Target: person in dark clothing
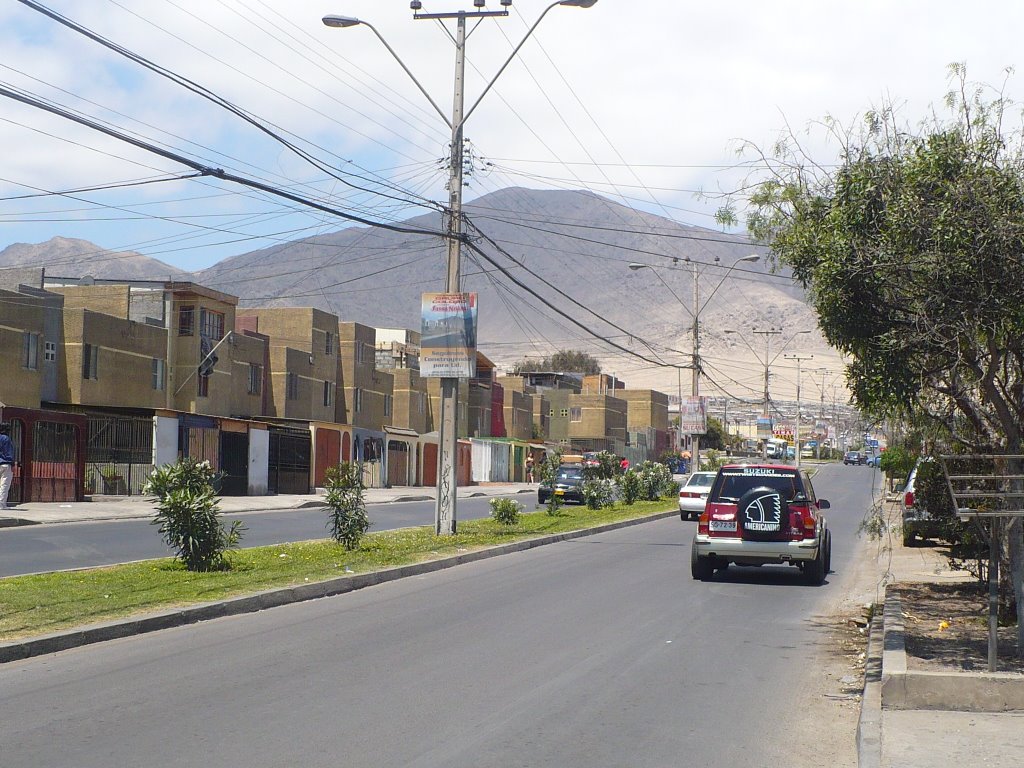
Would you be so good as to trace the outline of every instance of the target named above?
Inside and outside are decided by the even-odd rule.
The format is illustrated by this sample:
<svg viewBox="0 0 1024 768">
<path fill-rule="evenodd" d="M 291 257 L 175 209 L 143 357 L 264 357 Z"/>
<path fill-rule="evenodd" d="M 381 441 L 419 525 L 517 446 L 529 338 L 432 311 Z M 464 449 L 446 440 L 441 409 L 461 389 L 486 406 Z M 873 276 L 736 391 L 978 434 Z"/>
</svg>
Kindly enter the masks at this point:
<svg viewBox="0 0 1024 768">
<path fill-rule="evenodd" d="M 8 509 L 7 501 L 13 478 L 13 468 L 15 459 L 13 442 L 10 437 L 10 425 L 4 422 L 0 427 L 0 509 Z"/>
</svg>

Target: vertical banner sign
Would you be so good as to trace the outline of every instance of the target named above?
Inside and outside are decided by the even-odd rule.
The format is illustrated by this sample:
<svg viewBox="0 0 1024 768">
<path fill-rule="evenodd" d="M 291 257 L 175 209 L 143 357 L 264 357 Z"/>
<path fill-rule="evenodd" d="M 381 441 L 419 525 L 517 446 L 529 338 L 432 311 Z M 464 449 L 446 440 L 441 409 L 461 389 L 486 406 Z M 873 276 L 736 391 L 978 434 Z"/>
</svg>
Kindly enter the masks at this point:
<svg viewBox="0 0 1024 768">
<path fill-rule="evenodd" d="M 426 377 L 455 378 L 473 378 L 476 372 L 477 293 L 423 293 L 422 298 L 420 361 L 420 375 Z"/>
<path fill-rule="evenodd" d="M 702 435 L 707 433 L 706 403 L 706 398 L 692 396 L 683 399 L 681 411 L 680 427 L 682 434 Z"/>
<path fill-rule="evenodd" d="M 760 439 L 767 439 L 773 437 L 773 423 L 771 417 L 762 415 L 757 418 L 757 437 Z"/>
</svg>

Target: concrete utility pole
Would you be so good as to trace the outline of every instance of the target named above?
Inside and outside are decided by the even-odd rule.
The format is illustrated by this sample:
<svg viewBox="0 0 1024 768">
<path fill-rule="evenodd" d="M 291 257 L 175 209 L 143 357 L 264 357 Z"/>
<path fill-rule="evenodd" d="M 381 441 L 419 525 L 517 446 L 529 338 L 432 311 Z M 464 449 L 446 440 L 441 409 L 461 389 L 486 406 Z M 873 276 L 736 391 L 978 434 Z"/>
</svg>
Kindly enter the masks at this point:
<svg viewBox="0 0 1024 768">
<path fill-rule="evenodd" d="M 796 361 L 797 365 L 796 394 L 796 424 L 795 447 L 795 455 L 796 465 L 799 470 L 801 464 L 801 446 L 800 437 L 801 415 L 800 411 L 801 407 L 801 362 L 813 359 L 813 355 L 808 355 L 802 356 L 794 354 L 785 356 L 787 359 Z"/>
<path fill-rule="evenodd" d="M 781 334 L 781 330 L 770 328 L 765 330 L 752 330 L 752 333 L 764 336 L 766 347 L 764 362 L 764 381 L 763 400 L 764 414 L 767 418 L 771 419 L 769 386 L 770 354 L 770 340 L 772 336 Z M 763 458 L 767 461 L 767 440 L 765 440 L 763 450 Z"/>
<path fill-rule="evenodd" d="M 421 0 L 411 0 L 410 5 L 416 20 L 456 21 L 456 33 L 452 37 L 456 50 L 455 75 L 452 116 L 450 121 L 411 71 L 373 25 L 357 18 L 332 14 L 322 17 L 326 26 L 343 28 L 362 25 L 371 29 L 451 129 L 450 161 L 448 186 L 449 204 L 446 213 L 446 236 L 449 243 L 445 293 L 461 293 L 461 247 L 463 238 L 462 219 L 463 162 L 464 124 L 549 11 L 558 6 L 589 8 L 598 0 L 559 0 L 550 4 L 541 14 L 468 110 L 464 110 L 464 76 L 467 20 L 508 15 L 512 0 L 500 0 L 501 11 L 483 11 L 487 0 L 474 0 L 475 11 L 423 13 Z M 456 533 L 457 466 L 458 378 L 442 377 L 440 381 L 441 397 L 435 526 L 435 533 L 449 535 Z"/>
</svg>

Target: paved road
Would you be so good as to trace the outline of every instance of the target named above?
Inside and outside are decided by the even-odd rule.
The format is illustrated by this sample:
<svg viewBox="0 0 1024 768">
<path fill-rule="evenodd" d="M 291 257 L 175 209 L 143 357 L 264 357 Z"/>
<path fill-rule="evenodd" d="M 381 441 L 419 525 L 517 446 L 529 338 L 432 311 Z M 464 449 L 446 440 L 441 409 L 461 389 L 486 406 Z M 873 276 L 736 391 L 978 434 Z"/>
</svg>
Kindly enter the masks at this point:
<svg viewBox="0 0 1024 768">
<path fill-rule="evenodd" d="M 69 765 L 84 768 L 130 765 L 193 766 L 197 765 L 450 767 L 515 766 L 573 768 L 616 767 L 817 765 L 815 722 L 808 722 L 800 705 L 814 670 L 815 649 L 825 635 L 812 620 L 841 590 L 872 481 L 864 467 L 826 467 L 815 480 L 816 491 L 833 502 L 834 570 L 824 587 L 803 586 L 793 568 L 732 569 L 706 584 L 690 580 L 688 558 L 694 523 L 668 519 L 410 578 L 340 596 L 39 657 L 0 666 L 0 740 L 5 768 Z"/>
<path fill-rule="evenodd" d="M 106 565 L 143 559 L 169 556 L 173 553 L 162 543 L 156 530 L 146 519 L 117 520 L 0 528 L 0 577 L 39 572 Z M 241 519 L 247 527 L 242 544 L 251 547 L 327 537 L 325 508 L 225 514 L 224 521 Z M 398 502 L 367 505 L 373 531 L 433 524 L 435 502 L 431 501 Z M 489 498 L 473 498 L 458 500 L 458 516 L 460 520 L 480 519 L 490 514 Z M 532 510 L 536 495 L 517 494 L 510 496 Z"/>
</svg>

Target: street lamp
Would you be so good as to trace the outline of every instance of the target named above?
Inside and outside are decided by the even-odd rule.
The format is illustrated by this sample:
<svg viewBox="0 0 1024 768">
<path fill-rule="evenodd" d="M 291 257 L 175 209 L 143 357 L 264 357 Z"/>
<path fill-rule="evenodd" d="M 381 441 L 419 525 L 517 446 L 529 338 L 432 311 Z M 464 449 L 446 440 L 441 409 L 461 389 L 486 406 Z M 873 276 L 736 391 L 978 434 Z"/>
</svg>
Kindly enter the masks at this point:
<svg viewBox="0 0 1024 768">
<path fill-rule="evenodd" d="M 414 0 L 411 4 L 415 19 L 438 20 L 455 19 L 457 33 L 452 36 L 456 49 L 452 118 L 448 118 L 386 40 L 371 24 L 355 17 L 333 14 L 326 15 L 321 19 L 326 26 L 336 28 L 363 26 L 369 27 L 451 129 L 446 236 L 448 244 L 448 253 L 445 289 L 447 293 L 459 293 L 461 288 L 462 203 L 463 179 L 463 129 L 467 120 L 546 15 L 556 6 L 588 8 L 593 6 L 598 0 L 560 0 L 547 6 L 468 110 L 464 110 L 464 79 L 467 18 L 480 18 L 494 16 L 507 16 L 511 0 L 501 0 L 502 11 L 483 11 L 484 0 L 474 0 L 477 10 L 437 13 L 421 13 L 422 2 Z M 437 500 L 435 510 L 435 533 L 451 535 L 456 532 L 457 446 L 457 408 L 458 378 L 442 376 L 437 483 Z"/>
<path fill-rule="evenodd" d="M 769 373 L 771 364 L 775 362 L 785 349 L 798 335 L 811 333 L 811 330 L 804 330 L 796 331 L 780 348 L 774 357 L 770 357 L 770 341 L 772 336 L 783 334 L 781 330 L 771 327 L 767 329 L 752 329 L 752 333 L 764 336 L 766 345 L 765 357 L 763 361 L 754 349 L 736 329 L 723 329 L 723 333 L 736 335 L 752 353 L 759 362 L 764 365 L 764 385 L 763 398 L 764 416 L 770 419 Z M 763 456 L 767 459 L 767 441 L 765 441 Z"/>
<path fill-rule="evenodd" d="M 630 270 L 651 269 L 657 277 L 684 309 L 688 311 L 692 318 L 692 351 L 691 355 L 692 371 L 691 389 L 693 398 L 699 398 L 701 369 L 700 352 L 700 314 L 720 288 L 733 269 L 741 263 L 750 263 L 758 261 L 760 257 L 757 253 L 737 258 L 726 270 L 722 277 L 702 303 L 700 302 L 699 287 L 699 273 L 697 261 L 687 259 L 691 264 L 693 279 L 693 310 L 691 311 L 660 274 L 657 268 L 651 265 L 633 262 L 628 265 Z M 699 471 L 699 435 L 694 433 L 691 437 L 693 466 Z M 681 376 L 680 368 L 677 369 L 679 392 L 679 420 L 680 436 L 682 433 Z"/>
</svg>

